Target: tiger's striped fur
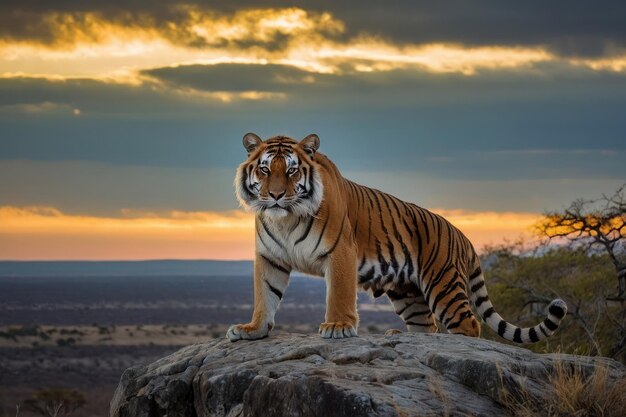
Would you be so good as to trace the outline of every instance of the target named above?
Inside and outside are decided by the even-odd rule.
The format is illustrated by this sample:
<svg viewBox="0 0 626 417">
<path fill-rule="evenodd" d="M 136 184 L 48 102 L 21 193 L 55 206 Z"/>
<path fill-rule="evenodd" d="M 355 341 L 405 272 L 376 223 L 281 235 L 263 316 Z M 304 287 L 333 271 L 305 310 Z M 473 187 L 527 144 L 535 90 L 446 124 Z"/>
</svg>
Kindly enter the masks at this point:
<svg viewBox="0 0 626 417">
<path fill-rule="evenodd" d="M 520 328 L 505 321 L 495 310 L 488 296 L 478 257 L 470 241 L 456 228 L 441 216 L 377 190 L 359 185 L 342 177 L 337 168 L 327 157 L 318 152 L 319 138 L 312 134 L 299 143 L 290 138 L 279 136 L 263 141 L 254 134 L 244 136 L 244 145 L 248 151 L 248 158 L 238 169 L 235 181 L 236 193 L 242 205 L 256 212 L 256 257 L 254 267 L 255 304 L 252 321 L 248 324 L 231 326 L 226 335 L 232 340 L 266 337 L 274 325 L 274 315 L 288 285 L 290 271 L 295 270 L 324 277 L 327 283 L 326 317 L 320 328 L 321 336 L 337 338 L 355 336 L 358 323 L 356 304 L 356 289 L 368 291 L 376 297 L 386 295 L 411 332 L 436 332 L 440 322 L 448 332 L 479 337 L 480 326 L 472 310 L 472 304 L 482 319 L 503 338 L 520 343 L 530 343 L 544 339 L 554 333 L 567 311 L 566 303 L 558 299 L 550 303 L 546 320 L 530 328 Z"/>
</svg>

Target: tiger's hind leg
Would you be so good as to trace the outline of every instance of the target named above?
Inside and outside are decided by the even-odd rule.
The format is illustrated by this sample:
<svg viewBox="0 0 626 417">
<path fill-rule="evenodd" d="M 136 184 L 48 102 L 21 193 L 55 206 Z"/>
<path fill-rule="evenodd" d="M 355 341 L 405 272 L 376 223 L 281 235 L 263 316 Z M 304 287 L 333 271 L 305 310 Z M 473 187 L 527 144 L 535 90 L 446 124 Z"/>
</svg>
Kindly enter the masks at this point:
<svg viewBox="0 0 626 417">
<path fill-rule="evenodd" d="M 473 337 L 480 337 L 480 325 L 472 310 L 468 294 L 468 283 L 464 276 L 457 271 L 455 267 L 448 267 L 435 276 L 431 277 L 428 283 L 424 285 L 424 292 L 427 296 L 428 304 L 438 320 L 444 325 L 449 333 L 460 334 Z"/>
<path fill-rule="evenodd" d="M 420 290 L 414 287 L 414 291 L 403 293 L 388 291 L 386 293 L 388 297 L 392 302 L 396 313 L 400 316 L 405 323 L 408 332 L 414 332 L 435 333 L 438 329 L 437 325 L 426 301 Z M 389 330 L 386 334 L 395 334 L 400 332 L 395 330 Z"/>
</svg>

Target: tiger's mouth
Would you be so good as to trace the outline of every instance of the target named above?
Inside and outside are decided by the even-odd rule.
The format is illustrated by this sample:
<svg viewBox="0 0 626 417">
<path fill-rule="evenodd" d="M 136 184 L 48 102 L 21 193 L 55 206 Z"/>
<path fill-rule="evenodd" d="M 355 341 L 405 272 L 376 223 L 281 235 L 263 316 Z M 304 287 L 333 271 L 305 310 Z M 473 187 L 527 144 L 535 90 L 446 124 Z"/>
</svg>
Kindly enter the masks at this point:
<svg viewBox="0 0 626 417">
<path fill-rule="evenodd" d="M 281 204 L 277 202 L 275 203 L 266 205 L 266 206 L 261 209 L 264 211 L 274 211 L 278 212 L 282 211 L 291 212 L 289 205 L 281 205 Z"/>
<path fill-rule="evenodd" d="M 266 206 L 266 210 L 276 209 L 287 210 L 287 207 L 284 207 L 278 204 L 279 203 L 274 203 L 276 204 Z"/>
<path fill-rule="evenodd" d="M 258 212 L 260 214 L 264 214 L 270 217 L 277 218 L 282 218 L 291 214 L 292 214 L 292 210 L 287 206 L 282 206 L 277 203 L 270 205 L 261 208 Z"/>
<path fill-rule="evenodd" d="M 265 210 L 283 210 L 288 211 L 290 210 L 286 207 L 280 206 L 277 204 L 272 205 L 274 206 L 269 206 L 265 207 Z"/>
<path fill-rule="evenodd" d="M 288 205 L 288 203 L 282 200 L 278 201 L 257 195 L 256 198 L 252 198 L 249 200 L 249 204 L 254 210 L 258 212 L 270 210 L 285 209 Z"/>
<path fill-rule="evenodd" d="M 277 200 L 271 199 L 264 196 L 259 196 L 257 199 L 258 205 L 257 207 L 262 211 L 268 211 L 273 210 L 277 212 L 284 211 L 289 212 L 300 203 L 301 199 L 295 196 L 291 196 Z"/>
</svg>

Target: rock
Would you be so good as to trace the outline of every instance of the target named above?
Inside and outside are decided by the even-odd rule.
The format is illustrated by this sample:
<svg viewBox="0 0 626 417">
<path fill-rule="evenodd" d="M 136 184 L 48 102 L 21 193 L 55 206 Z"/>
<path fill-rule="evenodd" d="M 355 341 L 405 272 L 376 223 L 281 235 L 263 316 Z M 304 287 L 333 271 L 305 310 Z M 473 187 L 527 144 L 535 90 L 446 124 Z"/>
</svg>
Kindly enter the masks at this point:
<svg viewBox="0 0 626 417">
<path fill-rule="evenodd" d="M 513 393 L 523 390 L 533 397 L 540 398 L 545 391 L 545 382 L 557 364 L 580 367 L 585 373 L 590 373 L 600 366 L 608 367 L 610 378 L 624 378 L 626 367 L 610 359 L 568 355 L 539 355 L 525 349 L 486 340 L 446 334 L 403 334 L 391 336 L 373 335 L 337 340 L 324 340 L 317 335 L 275 334 L 264 340 L 231 342 L 220 340 L 189 346 L 150 365 L 131 368 L 124 372 L 111 404 L 111 417 L 176 416 L 184 417 L 223 416 L 295 416 L 308 417 L 357 416 L 404 416 L 447 415 L 498 416 L 507 414 L 500 402 L 503 387 Z"/>
</svg>

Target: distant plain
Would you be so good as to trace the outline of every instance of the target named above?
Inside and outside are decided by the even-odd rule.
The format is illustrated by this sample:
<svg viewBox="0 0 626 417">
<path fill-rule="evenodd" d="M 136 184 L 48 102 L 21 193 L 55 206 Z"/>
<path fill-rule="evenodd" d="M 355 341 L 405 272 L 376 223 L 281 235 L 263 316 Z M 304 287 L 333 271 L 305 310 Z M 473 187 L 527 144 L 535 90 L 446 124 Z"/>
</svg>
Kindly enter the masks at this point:
<svg viewBox="0 0 626 417">
<path fill-rule="evenodd" d="M 247 261 L 235 262 L 213 261 L 140 261 L 136 262 L 0 262 L 0 416 L 14 416 L 16 402 L 28 397 L 33 390 L 51 387 L 77 389 L 85 395 L 88 403 L 82 411 L 87 416 L 108 416 L 108 404 L 121 374 L 128 367 L 152 361 L 186 345 L 224 336 L 229 324 L 248 322 L 251 316 L 253 299 L 252 262 Z M 314 333 L 324 318 L 325 302 L 324 280 L 294 274 L 276 318 L 275 332 Z M 389 328 L 403 328 L 386 299 L 371 299 L 367 294 L 359 294 L 359 303 L 361 322 L 360 333 L 383 332 Z"/>
</svg>

